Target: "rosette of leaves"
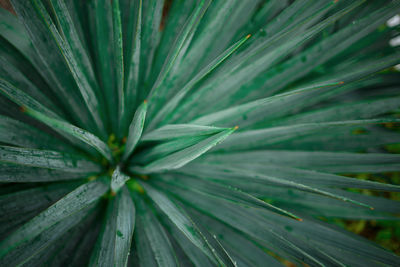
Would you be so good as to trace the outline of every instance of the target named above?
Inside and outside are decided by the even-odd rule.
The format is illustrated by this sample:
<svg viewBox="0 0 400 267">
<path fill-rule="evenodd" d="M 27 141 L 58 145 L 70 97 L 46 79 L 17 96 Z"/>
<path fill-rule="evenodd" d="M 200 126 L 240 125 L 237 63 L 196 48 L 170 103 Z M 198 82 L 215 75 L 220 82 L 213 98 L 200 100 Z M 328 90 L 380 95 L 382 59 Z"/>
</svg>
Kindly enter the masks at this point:
<svg viewBox="0 0 400 267">
<path fill-rule="evenodd" d="M 279 266 L 285 261 L 310 266 L 365 266 L 400 265 L 399 257 L 358 236 L 327 223 L 326 218 L 396 220 L 400 209 L 399 202 L 346 190 L 350 188 L 399 192 L 400 187 L 386 182 L 384 173 L 400 170 L 400 155 L 387 153 L 384 145 L 400 142 L 400 133 L 385 127 L 398 123 L 400 73 L 390 68 L 400 62 L 399 48 L 390 46 L 389 41 L 399 33 L 399 26 L 389 27 L 384 23 L 400 11 L 400 1 L 254 0 L 145 0 L 82 1 L 76 0 L 11 0 L 15 14 L 1 9 L 0 150 L 0 266 L 234 266 Z M 376 173 L 382 182 L 363 180 L 343 175 L 358 173 Z"/>
</svg>

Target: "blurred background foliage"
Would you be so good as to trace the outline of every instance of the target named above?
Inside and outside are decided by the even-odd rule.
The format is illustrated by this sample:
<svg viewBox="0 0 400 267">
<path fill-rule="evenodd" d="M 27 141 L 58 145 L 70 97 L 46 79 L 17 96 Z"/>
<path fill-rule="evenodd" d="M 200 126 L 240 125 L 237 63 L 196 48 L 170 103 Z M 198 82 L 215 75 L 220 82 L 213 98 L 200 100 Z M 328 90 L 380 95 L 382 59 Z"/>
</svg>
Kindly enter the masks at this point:
<svg viewBox="0 0 400 267">
<path fill-rule="evenodd" d="M 400 214 L 398 221 L 381 221 L 374 220 L 370 221 L 366 220 L 352 220 L 334 219 L 328 220 L 348 230 L 358 234 L 366 238 L 379 244 L 385 248 L 394 252 L 398 255 L 400 255 Z M 380 182 L 400 185 L 400 172 L 396 172 L 392 173 L 385 173 L 380 175 L 374 174 L 360 174 L 353 176 L 355 178 Z M 353 191 L 357 191 L 364 194 L 378 196 L 400 201 L 400 192 L 385 192 L 373 191 L 366 189 L 359 190 L 357 189 L 352 189 Z M 384 149 L 391 153 L 396 153 L 400 154 L 400 143 L 386 145 Z M 387 123 L 382 126 L 386 128 L 395 131 L 400 132 L 400 124 L 396 123 Z M 393 115 L 400 118 L 400 111 Z M 390 71 L 399 71 L 393 69 Z"/>
</svg>

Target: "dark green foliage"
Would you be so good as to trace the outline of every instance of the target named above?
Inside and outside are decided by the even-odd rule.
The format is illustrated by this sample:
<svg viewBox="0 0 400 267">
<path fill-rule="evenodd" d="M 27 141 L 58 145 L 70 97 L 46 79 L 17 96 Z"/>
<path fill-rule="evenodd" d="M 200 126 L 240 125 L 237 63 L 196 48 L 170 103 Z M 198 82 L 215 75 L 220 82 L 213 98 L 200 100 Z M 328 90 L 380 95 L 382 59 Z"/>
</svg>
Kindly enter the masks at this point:
<svg viewBox="0 0 400 267">
<path fill-rule="evenodd" d="M 399 257 L 361 237 L 326 222 L 339 219 L 391 221 L 399 219 L 400 206 L 397 200 L 380 197 L 377 192 L 400 192 L 400 186 L 380 180 L 371 181 L 355 178 L 361 173 L 373 173 L 383 178 L 387 172 L 400 171 L 400 156 L 385 149 L 400 142 L 400 132 L 388 127 L 400 123 L 400 73 L 394 67 L 400 60 L 400 48 L 389 45 L 390 40 L 399 35 L 399 26 L 387 26 L 386 21 L 400 12 L 400 1 L 300 0 L 293 1 L 271 0 L 87 0 L 11 0 L 16 15 L 0 9 L 0 266 L 279 266 L 288 262 L 301 266 L 400 266 Z"/>
</svg>

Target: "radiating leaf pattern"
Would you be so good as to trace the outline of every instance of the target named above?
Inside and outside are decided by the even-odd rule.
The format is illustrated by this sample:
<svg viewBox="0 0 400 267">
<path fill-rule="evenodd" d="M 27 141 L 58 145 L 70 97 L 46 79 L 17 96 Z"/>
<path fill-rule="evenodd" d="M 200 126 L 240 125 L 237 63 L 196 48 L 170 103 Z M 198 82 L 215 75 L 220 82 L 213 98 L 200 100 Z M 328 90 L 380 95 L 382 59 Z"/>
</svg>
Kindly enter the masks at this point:
<svg viewBox="0 0 400 267">
<path fill-rule="evenodd" d="M 400 192 L 400 185 L 347 177 L 349 174 L 375 173 L 385 180 L 385 173 L 400 171 L 400 155 L 387 152 L 386 145 L 400 143 L 400 133 L 396 128 L 400 121 L 400 72 L 393 67 L 400 63 L 400 48 L 388 44 L 400 32 L 400 26 L 387 26 L 386 21 L 400 12 L 400 0 L 339 0 L 115 0 L 111 1 L 11 0 L 16 15 L 5 10 L 0 11 L 0 266 L 280 266 L 288 262 L 301 266 L 400 266 L 398 256 L 356 235 L 325 222 L 324 218 L 379 220 L 398 220 L 400 206 L 397 201 L 364 194 L 349 189 L 361 189 Z"/>
</svg>

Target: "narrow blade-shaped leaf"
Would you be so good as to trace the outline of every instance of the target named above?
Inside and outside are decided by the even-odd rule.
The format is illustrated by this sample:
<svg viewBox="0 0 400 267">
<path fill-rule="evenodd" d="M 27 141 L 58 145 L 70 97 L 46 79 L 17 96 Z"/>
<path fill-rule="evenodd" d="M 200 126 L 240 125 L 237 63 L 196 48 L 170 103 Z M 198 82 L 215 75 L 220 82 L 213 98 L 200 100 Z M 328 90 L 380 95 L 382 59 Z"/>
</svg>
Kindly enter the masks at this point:
<svg viewBox="0 0 400 267">
<path fill-rule="evenodd" d="M 181 151 L 176 152 L 163 158 L 157 160 L 149 164 L 142 168 L 134 166 L 130 168 L 133 172 L 137 171 L 145 173 L 158 172 L 163 171 L 180 168 L 189 162 L 200 156 L 216 145 L 224 140 L 236 130 L 236 127 L 231 129 L 226 130 L 212 136 L 196 144 Z"/>
<path fill-rule="evenodd" d="M 59 139 L 43 131 L 41 131 L 27 124 L 9 117 L 0 115 L 0 142 L 11 144 L 17 146 L 28 147 L 42 149 L 46 149 L 62 151 L 67 152 L 76 152 L 75 148 Z"/>
<path fill-rule="evenodd" d="M 131 164 L 135 163 L 138 164 L 147 164 L 153 161 L 161 158 L 172 153 L 186 148 L 196 144 L 206 139 L 207 135 L 203 136 L 197 136 L 185 138 L 180 138 L 175 140 L 167 141 L 144 150 L 136 154 L 132 157 Z"/>
<path fill-rule="evenodd" d="M 208 154 L 202 158 L 205 162 L 214 163 L 224 163 L 228 165 L 232 163 L 249 163 L 272 164 L 283 166 L 288 166 L 314 170 L 332 173 L 363 173 L 370 172 L 374 173 L 378 172 L 395 171 L 400 169 L 400 155 L 396 154 L 372 153 L 329 152 L 325 151 L 301 151 L 279 150 L 259 150 L 255 151 L 243 151 L 238 153 L 216 154 Z"/>
<path fill-rule="evenodd" d="M 83 75 L 84 71 L 81 71 L 74 55 L 66 42 L 59 33 L 42 3 L 36 0 L 32 0 L 24 4 L 20 3 L 17 1 L 13 1 L 14 8 L 19 12 L 25 15 L 20 17 L 24 20 L 25 24 L 35 27 L 38 22 L 33 20 L 37 19 L 41 21 L 39 22 L 48 30 L 49 34 L 52 38 L 52 41 L 55 42 L 67 65 L 69 70 L 72 75 L 79 90 L 79 92 L 85 103 L 97 127 L 97 132 L 103 136 L 105 135 L 105 130 L 103 122 L 98 112 L 102 110 L 99 103 L 98 98 L 89 82 L 87 78 Z"/>
<path fill-rule="evenodd" d="M 162 107 L 160 111 L 157 112 L 155 116 L 151 121 L 148 127 L 150 129 L 154 128 L 158 123 L 167 123 L 174 115 L 170 113 L 177 107 L 179 103 L 190 90 L 200 81 L 204 78 L 221 64 L 233 53 L 250 38 L 250 34 L 246 36 L 234 44 L 226 50 L 209 64 L 198 73 L 173 97 L 167 102 L 165 106 Z M 161 119 L 166 118 L 163 120 Z"/>
<path fill-rule="evenodd" d="M 128 190 L 124 187 L 108 204 L 107 211 L 105 215 L 103 228 L 97 242 L 90 261 L 90 266 L 113 266 L 122 267 L 127 266 L 128 257 L 134 229 L 135 217 L 135 208 Z"/>
<path fill-rule="evenodd" d="M 150 93 L 151 98 L 158 93 L 159 87 L 161 86 L 174 63 L 176 59 L 179 55 L 186 42 L 191 39 L 188 37 L 193 34 L 199 24 L 202 17 L 206 11 L 211 1 L 207 0 L 200 0 L 200 2 L 195 8 L 195 9 L 175 41 L 174 45 L 173 45 L 169 54 L 156 80 Z"/>
<path fill-rule="evenodd" d="M 169 182 L 177 186 L 187 189 L 194 190 L 198 190 L 204 193 L 220 197 L 241 204 L 255 207 L 260 208 L 268 209 L 278 213 L 282 215 L 290 217 L 297 220 L 302 221 L 299 217 L 292 213 L 286 210 L 280 208 L 276 206 L 265 202 L 232 186 L 224 186 L 220 184 L 200 178 L 195 178 L 188 176 L 183 177 L 179 175 L 174 176 L 175 182 L 168 179 L 161 178 L 161 180 Z"/>
<path fill-rule="evenodd" d="M 57 170 L 45 168 L 33 167 L 23 165 L 10 163 L 6 163 L 0 162 L 0 182 L 24 183 L 61 181 L 81 179 L 88 178 L 88 176 L 97 172 L 89 171 L 85 173 L 85 171 L 79 172 L 71 172 L 67 170 Z"/>
<path fill-rule="evenodd" d="M 113 159 L 111 151 L 107 145 L 95 135 L 83 129 L 77 127 L 65 121 L 60 120 L 52 118 L 34 110 L 30 109 L 25 109 L 24 112 L 33 117 L 37 119 L 61 133 L 64 133 L 72 136 L 87 144 L 96 150 L 107 159 L 113 163 Z"/>
<path fill-rule="evenodd" d="M 172 222 L 185 236 L 191 242 L 211 259 L 215 257 L 218 262 L 221 262 L 220 256 L 213 254 L 209 244 L 202 233 L 197 227 L 189 216 L 183 209 L 164 194 L 160 192 L 155 188 L 146 183 L 141 183 L 145 189 L 146 193 L 153 201 L 164 213 Z"/>
<path fill-rule="evenodd" d="M 220 125 L 224 125 L 228 123 L 237 123 L 239 118 L 243 117 L 244 115 L 248 117 L 257 115 L 265 112 L 262 108 L 268 108 L 275 103 L 279 103 L 281 106 L 281 102 L 287 99 L 295 99 L 302 94 L 319 88 L 340 85 L 342 82 L 333 82 L 335 83 L 322 84 L 318 84 L 303 88 L 295 90 L 289 91 L 289 92 L 261 99 L 240 105 L 232 107 L 213 113 L 206 115 L 196 119 L 191 122 L 193 124 L 206 125 L 215 124 Z M 270 112 L 274 112 L 269 110 L 268 110 Z"/>
<path fill-rule="evenodd" d="M 165 230 L 156 218 L 153 212 L 149 206 L 145 204 L 144 200 L 140 197 L 134 197 L 135 204 L 137 209 L 137 217 L 139 221 L 140 228 L 144 233 L 142 241 L 147 245 L 137 249 L 149 250 L 145 253 L 149 256 L 154 254 L 153 259 L 160 266 L 178 266 L 177 260 L 171 244 L 165 231 Z M 143 259 L 143 263 L 149 260 L 151 259 Z M 139 260 L 140 258 L 141 254 L 139 254 Z"/>
<path fill-rule="evenodd" d="M 79 187 L 61 199 L 17 230 L 0 243 L 0 259 L 17 247 L 32 240 L 44 231 L 57 223 L 67 218 L 71 215 L 87 207 L 96 201 L 107 191 L 108 187 L 102 179 L 90 182 Z"/>
<path fill-rule="evenodd" d="M 238 168 L 232 167 L 223 167 L 216 165 L 209 165 L 209 169 L 201 172 L 196 173 L 187 169 L 183 172 L 196 176 L 200 178 L 202 173 L 206 172 L 205 173 L 209 172 L 208 177 L 218 180 L 221 179 L 226 181 L 229 183 L 229 179 L 241 179 L 244 177 L 255 182 L 263 183 L 263 182 L 290 187 L 305 191 L 323 195 L 329 197 L 348 202 L 368 208 L 373 209 L 371 206 L 342 196 L 331 193 L 327 191 L 314 186 L 310 186 L 300 183 L 289 180 L 276 178 L 267 174 L 263 174 L 250 170 L 243 170 Z"/>
<path fill-rule="evenodd" d="M 90 208 L 93 208 L 93 204 L 88 207 L 78 211 L 74 213 L 62 220 L 39 233 L 37 237 L 28 244 L 18 244 L 20 245 L 7 253 L 8 254 L 0 256 L 0 264 L 3 265 L 16 266 L 20 266 L 25 263 L 32 264 L 31 261 L 36 256 L 43 250 L 49 247 L 54 242 L 69 230 L 73 227 L 80 223 L 86 216 L 90 212 Z"/>
<path fill-rule="evenodd" d="M 115 66 L 116 66 L 115 70 L 116 74 L 115 77 L 118 96 L 118 107 L 119 129 L 121 129 L 121 125 L 125 110 L 125 103 L 124 80 L 124 69 L 123 46 L 122 29 L 121 20 L 121 16 L 120 5 L 119 0 L 112 1 L 112 18 L 113 32 L 114 52 Z"/>
<path fill-rule="evenodd" d="M 42 150 L 25 148 L 21 148 L 6 146 L 0 146 L 0 162 L 11 163 L 28 166 L 35 167 L 45 168 L 64 171 L 68 172 L 83 173 L 95 173 L 101 171 L 101 167 L 97 164 L 89 160 L 78 154 L 70 154 L 47 150 Z"/>
<path fill-rule="evenodd" d="M 43 113 L 56 118 L 60 118 L 57 114 L 52 111 L 44 106 L 42 104 L 31 97 L 5 80 L 1 78 L 0 79 L 0 92 L 3 94 L 12 101 L 18 105 L 22 107 L 26 107 L 37 110 Z"/>
<path fill-rule="evenodd" d="M 295 139 L 315 132 L 343 127 L 352 127 L 360 125 L 377 124 L 387 123 L 391 122 L 395 123 L 400 121 L 399 119 L 385 118 L 381 119 L 359 120 L 342 121 L 332 122 L 313 123 L 295 124 L 293 125 L 245 131 L 235 134 L 225 143 L 216 149 L 236 151 L 234 150 L 248 150 L 256 148 L 262 148 L 270 145 Z"/>
<path fill-rule="evenodd" d="M 126 159 L 130 156 L 139 140 L 142 134 L 143 129 L 145 121 L 147 110 L 147 101 L 144 101 L 138 108 L 136 111 L 131 123 L 129 127 L 129 133 L 126 142 L 124 153 L 122 159 Z"/>
<path fill-rule="evenodd" d="M 204 135 L 208 135 L 215 134 L 224 130 L 228 130 L 226 128 L 222 128 L 210 126 L 205 126 L 190 124 L 172 124 L 170 125 L 166 125 L 159 128 L 144 135 L 141 139 L 143 141 L 160 141 L 170 139 L 188 137 Z"/>
</svg>

